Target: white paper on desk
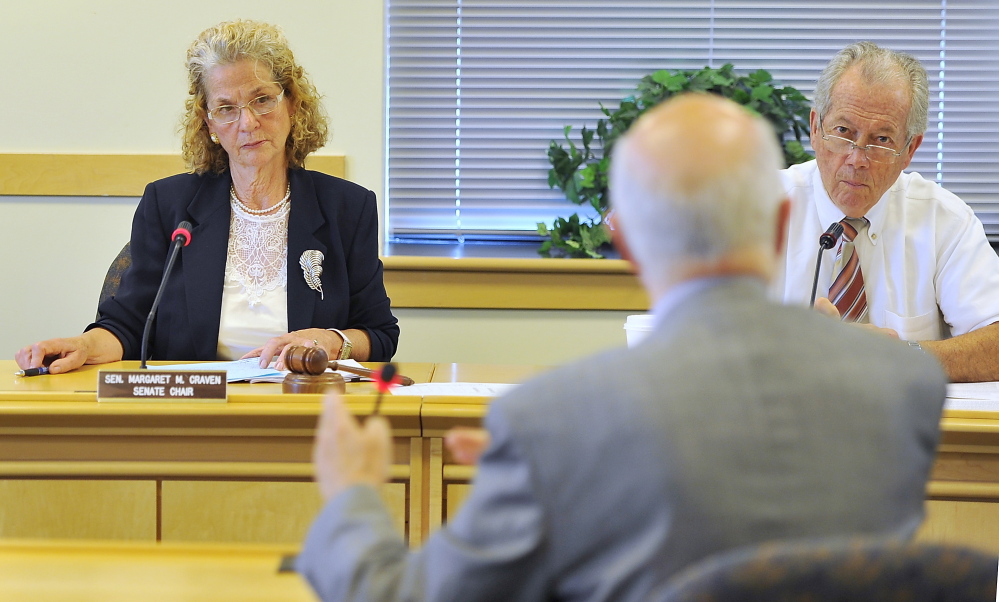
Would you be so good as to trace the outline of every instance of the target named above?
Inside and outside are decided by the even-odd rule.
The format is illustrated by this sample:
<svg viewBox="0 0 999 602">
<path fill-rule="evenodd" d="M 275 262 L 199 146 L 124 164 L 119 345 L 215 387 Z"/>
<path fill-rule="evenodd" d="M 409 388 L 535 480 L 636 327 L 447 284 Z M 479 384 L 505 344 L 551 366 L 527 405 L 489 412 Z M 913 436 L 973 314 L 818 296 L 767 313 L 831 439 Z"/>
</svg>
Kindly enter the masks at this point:
<svg viewBox="0 0 999 602">
<path fill-rule="evenodd" d="M 965 410 L 995 412 L 999 412 L 999 382 L 992 381 L 976 383 L 951 383 L 947 385 L 947 397 L 944 408 L 954 410 Z"/>
<path fill-rule="evenodd" d="M 516 386 L 516 384 L 500 383 L 418 383 L 404 387 L 396 387 L 392 389 L 392 394 L 407 395 L 434 396 L 471 396 L 496 397 Z"/>
<path fill-rule="evenodd" d="M 277 377 L 283 378 L 286 373 L 270 367 L 266 368 L 259 368 L 259 358 L 247 358 L 242 360 L 169 365 L 165 366 L 154 366 L 158 370 L 182 370 L 193 371 L 226 370 L 228 383 L 257 379 Z"/>
</svg>

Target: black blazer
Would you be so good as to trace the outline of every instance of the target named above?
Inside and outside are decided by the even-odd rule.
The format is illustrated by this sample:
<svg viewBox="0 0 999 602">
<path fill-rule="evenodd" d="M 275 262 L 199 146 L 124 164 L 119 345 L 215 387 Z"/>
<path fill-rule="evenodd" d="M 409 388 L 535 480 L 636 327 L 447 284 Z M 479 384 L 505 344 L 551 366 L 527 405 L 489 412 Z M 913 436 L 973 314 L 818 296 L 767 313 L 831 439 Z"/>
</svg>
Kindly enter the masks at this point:
<svg viewBox="0 0 999 602">
<path fill-rule="evenodd" d="M 218 175 L 181 174 L 148 184 L 136 209 L 131 232 L 132 266 L 123 274 L 118 292 L 99 306 L 99 320 L 87 328 L 104 327 L 121 340 L 125 359 L 138 359 L 145 320 L 162 277 L 173 231 L 181 220 L 192 222 L 191 243 L 181 250 L 160 303 L 149 341 L 149 359 L 170 360 L 216 360 L 221 306 L 230 224 L 230 172 Z M 313 171 L 292 168 L 289 173 L 292 194 L 288 231 L 288 323 L 290 332 L 310 327 L 367 330 L 371 341 L 371 361 L 389 361 L 397 348 L 399 329 L 383 284 L 383 267 L 378 255 L 376 202 L 374 193 L 350 182 Z M 319 250 L 324 256 L 321 280 L 325 299 L 308 287 L 298 261 L 305 250 Z"/>
</svg>

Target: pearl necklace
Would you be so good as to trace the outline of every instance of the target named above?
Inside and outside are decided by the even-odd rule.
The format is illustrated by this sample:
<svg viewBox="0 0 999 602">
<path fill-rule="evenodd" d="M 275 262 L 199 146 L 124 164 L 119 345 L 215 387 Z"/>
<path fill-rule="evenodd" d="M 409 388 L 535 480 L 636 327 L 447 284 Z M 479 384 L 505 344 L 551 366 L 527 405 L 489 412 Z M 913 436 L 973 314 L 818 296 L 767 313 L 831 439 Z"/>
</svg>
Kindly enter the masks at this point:
<svg viewBox="0 0 999 602">
<path fill-rule="evenodd" d="M 290 182 L 289 182 L 285 195 L 276 205 L 262 209 L 251 209 L 238 198 L 233 185 L 230 189 L 230 199 L 232 203 L 236 204 L 239 208 L 247 213 L 254 215 L 260 215 L 271 212 L 275 210 L 288 202 L 290 198 Z"/>
</svg>

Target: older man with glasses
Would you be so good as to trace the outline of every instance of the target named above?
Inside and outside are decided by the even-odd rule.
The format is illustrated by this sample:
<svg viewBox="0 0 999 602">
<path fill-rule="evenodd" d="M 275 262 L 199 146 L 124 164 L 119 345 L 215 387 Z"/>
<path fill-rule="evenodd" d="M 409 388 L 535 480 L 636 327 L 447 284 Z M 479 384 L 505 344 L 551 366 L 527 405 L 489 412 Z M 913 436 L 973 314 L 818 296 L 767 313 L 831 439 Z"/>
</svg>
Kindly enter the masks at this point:
<svg viewBox="0 0 999 602">
<path fill-rule="evenodd" d="M 814 305 L 822 312 L 881 330 L 937 357 L 953 382 L 999 381 L 999 258 L 988 243 L 981 222 L 960 198 L 916 173 L 903 173 L 922 141 L 927 122 L 928 85 L 926 72 L 914 57 L 865 42 L 850 45 L 834 56 L 819 78 L 809 124 L 816 160 L 782 171 L 792 208 L 784 270 L 773 282 L 774 294 L 789 303 L 808 304 L 815 276 L 820 297 Z M 838 222 L 845 232 L 830 250 L 818 274 L 814 270 L 820 234 Z"/>
</svg>

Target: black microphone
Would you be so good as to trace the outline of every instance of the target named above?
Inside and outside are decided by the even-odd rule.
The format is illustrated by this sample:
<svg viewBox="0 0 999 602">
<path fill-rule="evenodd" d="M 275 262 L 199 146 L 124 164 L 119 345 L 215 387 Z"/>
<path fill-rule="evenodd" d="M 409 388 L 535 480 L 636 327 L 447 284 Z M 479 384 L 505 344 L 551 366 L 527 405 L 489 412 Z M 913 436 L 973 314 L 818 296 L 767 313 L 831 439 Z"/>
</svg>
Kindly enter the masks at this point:
<svg viewBox="0 0 999 602">
<path fill-rule="evenodd" d="M 811 294 L 810 307 L 814 307 L 815 300 L 821 262 L 823 251 L 832 248 L 836 243 L 844 230 L 843 225 L 839 222 L 834 222 L 819 238 L 819 249 L 817 255 L 816 265 Z"/>
<path fill-rule="evenodd" d="M 141 342 L 140 358 L 141 362 L 140 369 L 146 369 L 148 337 L 159 303 L 180 248 L 189 244 L 191 240 L 190 230 L 192 226 L 188 221 L 181 221 L 171 236 L 172 248 L 165 267 L 160 285 L 146 320 Z"/>
<path fill-rule="evenodd" d="M 836 222 L 829 227 L 819 238 L 819 244 L 821 249 L 829 249 L 833 247 L 843 232 L 844 228 L 841 222 Z"/>
</svg>

